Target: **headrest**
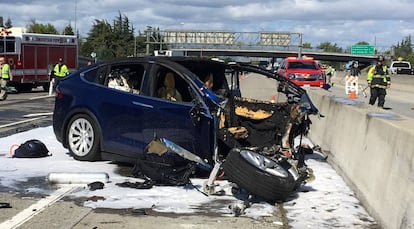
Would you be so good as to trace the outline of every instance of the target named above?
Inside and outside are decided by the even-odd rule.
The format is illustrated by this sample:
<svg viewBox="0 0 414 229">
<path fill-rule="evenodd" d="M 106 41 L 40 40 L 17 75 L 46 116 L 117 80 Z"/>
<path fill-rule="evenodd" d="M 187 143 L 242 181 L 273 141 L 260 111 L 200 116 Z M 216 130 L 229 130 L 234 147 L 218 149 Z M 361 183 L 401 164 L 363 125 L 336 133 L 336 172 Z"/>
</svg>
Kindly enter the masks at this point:
<svg viewBox="0 0 414 229">
<path fill-rule="evenodd" d="M 175 86 L 175 82 L 174 73 L 170 72 L 168 72 L 165 77 L 164 82 L 164 86 L 168 88 L 174 88 Z"/>
</svg>

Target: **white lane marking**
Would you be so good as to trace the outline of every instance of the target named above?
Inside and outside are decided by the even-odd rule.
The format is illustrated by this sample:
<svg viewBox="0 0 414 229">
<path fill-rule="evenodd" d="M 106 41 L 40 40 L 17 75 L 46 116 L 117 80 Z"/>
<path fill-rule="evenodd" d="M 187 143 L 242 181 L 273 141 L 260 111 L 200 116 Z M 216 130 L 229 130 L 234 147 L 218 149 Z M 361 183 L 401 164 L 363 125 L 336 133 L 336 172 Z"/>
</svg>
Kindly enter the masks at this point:
<svg viewBox="0 0 414 229">
<path fill-rule="evenodd" d="M 27 118 L 31 117 L 44 116 L 53 115 L 53 112 L 48 112 L 46 113 L 35 113 L 23 115 L 23 117 Z"/>
<path fill-rule="evenodd" d="M 68 186 L 64 186 L 60 188 L 52 193 L 47 197 L 41 199 L 37 202 L 20 212 L 16 215 L 10 219 L 0 224 L 0 228 L 16 228 L 20 226 L 32 218 L 37 214 L 41 212 L 47 208 L 49 206 L 56 202 L 67 194 L 71 192 L 80 187 L 81 186 L 77 186 L 69 185 Z"/>
<path fill-rule="evenodd" d="M 21 121 L 16 122 L 3 125 L 0 125 L 0 128 L 3 128 L 16 125 L 28 122 L 34 121 L 40 119 L 44 118 L 42 117 L 37 117 L 39 118 L 34 118 Z"/>
<path fill-rule="evenodd" d="M 39 99 L 42 98 L 55 97 L 55 95 L 43 95 L 45 96 L 41 96 L 33 97 L 29 98 L 29 100 Z"/>
</svg>

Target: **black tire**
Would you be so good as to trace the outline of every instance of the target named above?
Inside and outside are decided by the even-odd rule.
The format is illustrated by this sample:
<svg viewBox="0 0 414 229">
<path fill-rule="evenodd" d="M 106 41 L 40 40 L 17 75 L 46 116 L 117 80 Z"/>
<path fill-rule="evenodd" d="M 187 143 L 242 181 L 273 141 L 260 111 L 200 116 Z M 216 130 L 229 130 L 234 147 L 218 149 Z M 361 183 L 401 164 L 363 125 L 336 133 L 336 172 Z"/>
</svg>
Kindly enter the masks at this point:
<svg viewBox="0 0 414 229">
<path fill-rule="evenodd" d="M 19 92 L 31 92 L 33 87 L 33 84 L 23 83 L 25 84 L 19 84 L 16 86 L 16 90 Z"/>
<path fill-rule="evenodd" d="M 48 92 L 50 87 L 50 83 L 44 83 L 43 85 L 42 83 L 42 87 L 44 92 Z"/>
<path fill-rule="evenodd" d="M 271 171 L 262 169 L 253 163 L 249 162 L 242 150 L 233 149 L 230 152 L 223 165 L 224 172 L 231 182 L 233 182 L 250 193 L 271 202 L 284 201 L 294 189 L 296 183 L 292 175 L 282 166 L 278 166 L 278 171 L 282 174 L 275 174 L 275 170 Z M 245 150 L 244 153 L 250 154 L 250 156 L 256 157 L 261 160 L 272 160 L 262 155 L 249 150 Z"/>
<path fill-rule="evenodd" d="M 93 119 L 89 116 L 85 114 L 78 114 L 71 118 L 69 122 L 66 130 L 65 137 L 70 153 L 75 159 L 82 161 L 96 161 L 101 159 L 100 150 L 100 134 L 99 129 Z"/>
</svg>

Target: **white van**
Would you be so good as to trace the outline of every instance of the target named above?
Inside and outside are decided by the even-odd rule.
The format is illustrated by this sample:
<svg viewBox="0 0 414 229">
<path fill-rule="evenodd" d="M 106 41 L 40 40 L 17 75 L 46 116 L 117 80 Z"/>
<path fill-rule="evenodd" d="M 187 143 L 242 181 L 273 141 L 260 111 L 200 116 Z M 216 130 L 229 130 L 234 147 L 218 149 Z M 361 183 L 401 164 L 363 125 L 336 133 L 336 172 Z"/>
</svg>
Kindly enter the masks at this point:
<svg viewBox="0 0 414 229">
<path fill-rule="evenodd" d="M 413 75 L 414 74 L 414 70 L 413 70 L 411 65 L 410 62 L 406 61 L 392 61 L 389 69 L 389 73 L 392 74 L 409 74 Z"/>
</svg>

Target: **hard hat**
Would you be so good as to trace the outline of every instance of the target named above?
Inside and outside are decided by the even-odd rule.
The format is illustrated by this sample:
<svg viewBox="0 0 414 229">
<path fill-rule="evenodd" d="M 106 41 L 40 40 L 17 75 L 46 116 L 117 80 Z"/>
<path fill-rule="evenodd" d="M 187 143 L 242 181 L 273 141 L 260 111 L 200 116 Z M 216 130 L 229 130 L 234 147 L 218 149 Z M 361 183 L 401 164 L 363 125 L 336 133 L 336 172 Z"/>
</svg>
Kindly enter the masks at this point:
<svg viewBox="0 0 414 229">
<path fill-rule="evenodd" d="M 380 55 L 377 60 L 378 61 L 379 61 L 383 62 L 384 60 L 384 56 Z"/>
</svg>

